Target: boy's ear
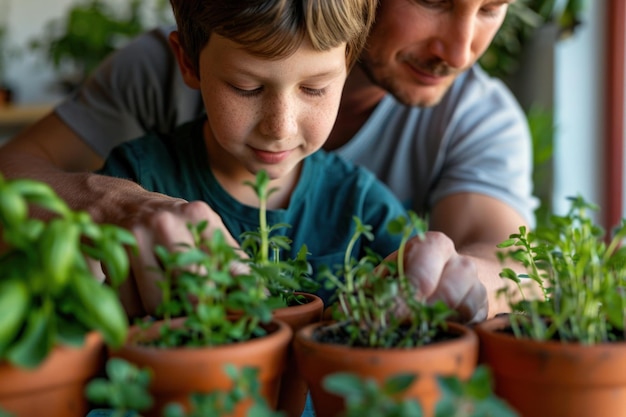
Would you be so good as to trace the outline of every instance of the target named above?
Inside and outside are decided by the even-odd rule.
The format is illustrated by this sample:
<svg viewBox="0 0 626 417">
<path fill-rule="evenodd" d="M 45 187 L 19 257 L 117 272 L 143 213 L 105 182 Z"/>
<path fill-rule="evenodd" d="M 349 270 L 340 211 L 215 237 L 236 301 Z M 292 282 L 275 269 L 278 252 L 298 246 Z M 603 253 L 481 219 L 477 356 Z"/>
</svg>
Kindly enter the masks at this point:
<svg viewBox="0 0 626 417">
<path fill-rule="evenodd" d="M 194 89 L 200 89 L 200 81 L 196 71 L 190 60 L 180 44 L 178 31 L 172 31 L 169 36 L 169 43 L 176 57 L 180 71 L 187 86 Z"/>
</svg>

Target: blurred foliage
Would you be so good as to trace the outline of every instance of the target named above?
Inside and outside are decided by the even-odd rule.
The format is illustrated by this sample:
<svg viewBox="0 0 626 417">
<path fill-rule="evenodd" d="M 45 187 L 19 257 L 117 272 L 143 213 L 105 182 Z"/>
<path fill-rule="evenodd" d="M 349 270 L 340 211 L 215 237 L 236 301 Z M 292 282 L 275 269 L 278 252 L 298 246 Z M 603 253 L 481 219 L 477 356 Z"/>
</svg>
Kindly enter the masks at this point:
<svg viewBox="0 0 626 417">
<path fill-rule="evenodd" d="M 505 20 L 490 46 L 478 63 L 492 76 L 506 80 L 519 70 L 524 49 L 533 38 L 537 30 L 548 24 L 556 25 L 557 31 L 556 41 L 571 37 L 582 23 L 581 17 L 587 6 L 587 0 L 517 0 L 510 4 Z M 555 131 L 553 109 L 533 105 L 526 111 L 533 144 L 533 173 L 534 193 L 541 203 L 535 212 L 537 225 L 543 225 L 547 220 L 552 210 L 553 177 L 552 170 L 553 142 Z"/>
<path fill-rule="evenodd" d="M 157 0 L 150 2 L 139 0 L 129 0 L 121 9 L 101 0 L 83 0 L 72 5 L 63 17 L 52 20 L 46 25 L 41 36 L 32 40 L 29 45 L 31 49 L 43 52 L 55 69 L 61 73 L 61 77 L 69 78 L 73 82 L 79 83 L 109 54 L 129 40 L 147 29 L 143 16 L 145 7 L 151 7 L 159 20 L 165 20 L 169 10 L 169 2 L 165 0 Z"/>
<path fill-rule="evenodd" d="M 537 29 L 546 24 L 552 23 L 557 25 L 559 30 L 559 39 L 567 38 L 572 35 L 582 22 L 581 16 L 586 6 L 586 0 L 517 0 L 509 5 L 509 9 L 503 24 L 494 39 L 492 43 L 480 60 L 481 66 L 491 75 L 501 78 L 513 73 L 518 69 L 520 56 L 526 43 L 530 40 Z"/>
<path fill-rule="evenodd" d="M 0 83 L 2 83 L 4 77 L 4 73 L 6 69 L 6 58 L 5 54 L 7 34 L 7 27 L 0 24 Z"/>
<path fill-rule="evenodd" d="M 528 111 L 527 116 L 528 122 L 532 139 L 533 151 L 533 174 L 534 194 L 540 201 L 540 206 L 535 210 L 536 225 L 544 225 L 548 220 L 553 210 L 552 197 L 553 191 L 552 168 L 552 159 L 554 147 L 554 143 L 553 138 L 555 133 L 554 118 L 553 111 L 534 104 Z"/>
</svg>

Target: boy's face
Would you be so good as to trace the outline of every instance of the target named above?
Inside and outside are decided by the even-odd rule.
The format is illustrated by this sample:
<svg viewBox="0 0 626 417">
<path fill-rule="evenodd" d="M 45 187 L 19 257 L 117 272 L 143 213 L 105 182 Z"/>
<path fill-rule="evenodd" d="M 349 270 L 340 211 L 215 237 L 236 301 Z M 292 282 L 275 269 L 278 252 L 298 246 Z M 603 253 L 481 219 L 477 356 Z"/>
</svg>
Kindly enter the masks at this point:
<svg viewBox="0 0 626 417">
<path fill-rule="evenodd" d="M 372 81 L 390 92 L 400 101 L 407 105 L 418 106 L 431 106 L 437 104 L 458 75 L 475 63 L 486 50 L 504 20 L 508 6 L 513 0 L 381 0 L 377 10 L 376 21 L 369 35 L 366 50 L 362 53 L 361 65 Z"/>
<path fill-rule="evenodd" d="M 264 168 L 272 179 L 279 178 L 293 170 L 303 158 L 320 149 L 330 133 L 336 118 L 342 90 L 347 75 L 345 55 L 345 44 L 328 51 L 320 52 L 313 49 L 308 41 L 304 41 L 294 54 L 286 58 L 269 60 L 252 55 L 233 42 L 223 37 L 213 34 L 209 42 L 200 54 L 199 77 L 189 85 L 201 90 L 208 118 L 205 135 L 213 169 L 225 170 L 232 175 L 244 168 L 253 174 Z"/>
</svg>

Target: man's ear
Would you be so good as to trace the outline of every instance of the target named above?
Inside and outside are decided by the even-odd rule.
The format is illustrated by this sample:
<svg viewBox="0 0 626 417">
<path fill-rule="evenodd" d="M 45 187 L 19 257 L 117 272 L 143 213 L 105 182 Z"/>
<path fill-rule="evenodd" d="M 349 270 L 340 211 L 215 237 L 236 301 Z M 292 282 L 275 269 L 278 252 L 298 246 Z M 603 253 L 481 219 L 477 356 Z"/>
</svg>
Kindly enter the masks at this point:
<svg viewBox="0 0 626 417">
<path fill-rule="evenodd" d="M 200 89 L 200 81 L 196 69 L 180 44 L 178 31 L 172 31 L 169 36 L 169 43 L 175 55 L 184 81 L 191 88 L 196 89 Z"/>
</svg>

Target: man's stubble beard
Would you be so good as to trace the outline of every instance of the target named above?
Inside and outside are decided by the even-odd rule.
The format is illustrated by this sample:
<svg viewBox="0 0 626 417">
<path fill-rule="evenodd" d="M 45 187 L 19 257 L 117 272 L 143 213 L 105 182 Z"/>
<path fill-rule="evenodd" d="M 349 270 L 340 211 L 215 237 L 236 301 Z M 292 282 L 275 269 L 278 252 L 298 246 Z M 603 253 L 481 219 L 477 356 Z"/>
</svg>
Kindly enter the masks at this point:
<svg viewBox="0 0 626 417">
<path fill-rule="evenodd" d="M 450 87 L 451 83 L 443 88 L 434 98 L 431 93 L 426 97 L 418 91 L 414 90 L 426 89 L 426 87 L 397 78 L 384 69 L 388 66 L 384 63 L 377 63 L 364 56 L 362 56 L 357 65 L 361 68 L 372 83 L 384 89 L 395 97 L 396 100 L 407 106 L 424 108 L 437 106 Z M 455 71 L 443 63 L 439 62 L 427 63 L 427 67 L 433 73 L 441 75 L 449 75 Z"/>
</svg>

